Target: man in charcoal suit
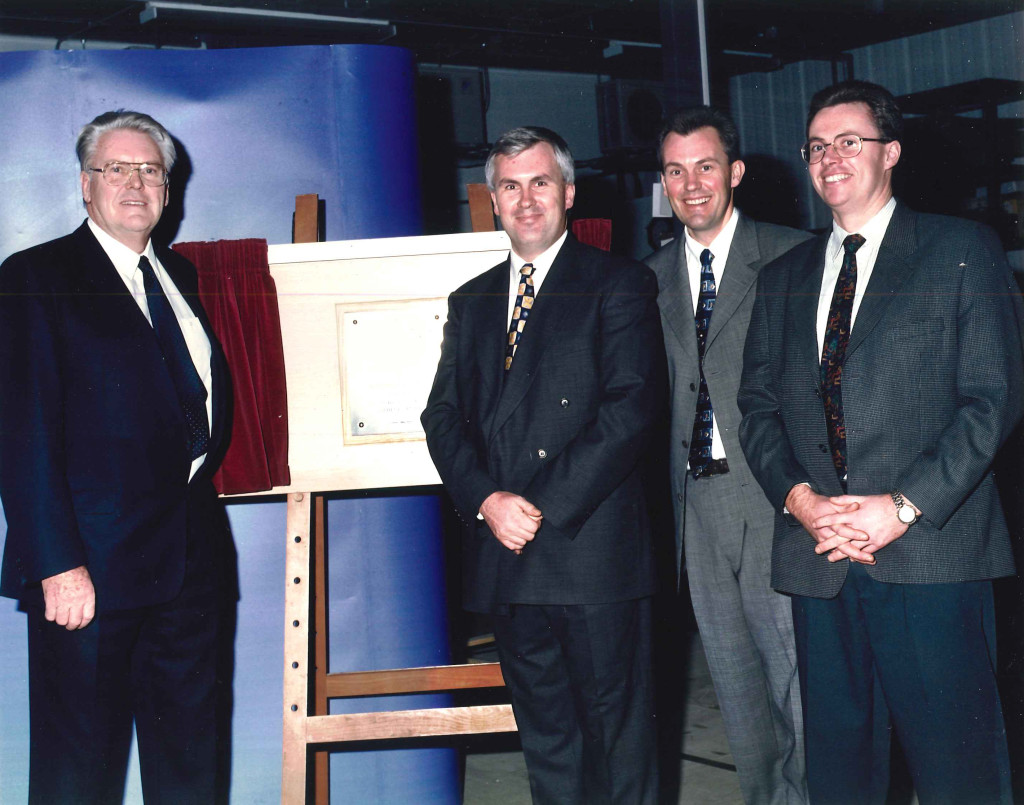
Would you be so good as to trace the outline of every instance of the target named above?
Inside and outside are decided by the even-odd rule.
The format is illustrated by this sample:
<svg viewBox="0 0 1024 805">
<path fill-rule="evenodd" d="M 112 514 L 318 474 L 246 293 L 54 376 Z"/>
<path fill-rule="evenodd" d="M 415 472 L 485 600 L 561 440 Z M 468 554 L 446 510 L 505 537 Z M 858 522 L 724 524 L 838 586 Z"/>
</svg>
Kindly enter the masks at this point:
<svg viewBox="0 0 1024 805">
<path fill-rule="evenodd" d="M 575 197 L 573 160 L 563 139 L 548 129 L 530 127 L 510 130 L 496 142 L 485 168 L 494 206 L 513 247 L 509 258 L 451 294 L 439 367 L 422 420 L 432 458 L 466 526 L 463 541 L 465 607 L 492 614 L 499 657 L 521 736 L 535 803 L 653 803 L 657 788 L 650 655 L 650 597 L 653 591 L 652 550 L 639 467 L 664 396 L 664 356 L 653 273 L 640 264 L 577 243 L 566 231 L 566 214 Z"/>
<path fill-rule="evenodd" d="M 29 797 L 31 802 L 121 802 L 133 720 L 137 733 L 143 790 L 147 802 L 202 803 L 213 801 L 216 768 L 215 663 L 221 602 L 225 591 L 227 534 L 210 479 L 227 444 L 230 385 L 223 355 L 198 300 L 196 271 L 185 259 L 149 241 L 168 198 L 167 178 L 176 154 L 168 131 L 146 114 L 106 112 L 84 127 L 77 141 L 81 190 L 89 218 L 75 233 L 10 256 L 0 270 L 0 489 L 8 525 L 0 593 L 19 599 L 28 616 L 31 741 Z"/>
<path fill-rule="evenodd" d="M 991 579 L 1014 573 L 1007 531 L 991 469 L 993 457 L 1021 415 L 1022 361 L 1014 284 L 999 243 L 990 229 L 966 220 L 914 213 L 893 198 L 890 180 L 901 154 L 902 118 L 891 93 L 875 84 L 851 80 L 822 90 L 811 100 L 803 151 L 813 186 L 834 215 L 831 230 L 777 260 L 762 271 L 748 335 L 739 401 L 743 416 L 740 435 L 747 460 L 776 511 L 772 567 L 773 586 L 791 594 L 805 716 L 808 786 L 813 803 L 882 803 L 887 794 L 890 722 L 904 752 L 921 802 L 1010 802 L 1006 739 L 995 676 Z"/>
<path fill-rule="evenodd" d="M 735 124 L 724 112 L 708 107 L 683 108 L 668 118 L 659 142 L 663 190 L 685 232 L 646 260 L 657 276 L 672 399 L 670 462 L 676 521 L 677 569 L 683 550 L 691 598 L 744 798 L 747 803 L 798 803 L 806 801 L 802 723 L 790 600 L 770 587 L 770 561 L 774 516 L 770 505 L 747 466 L 738 441 L 740 414 L 735 400 L 742 370 L 742 356 L 759 270 L 767 263 L 811 236 L 801 231 L 751 220 L 733 207 L 733 192 L 744 176 Z"/>
</svg>

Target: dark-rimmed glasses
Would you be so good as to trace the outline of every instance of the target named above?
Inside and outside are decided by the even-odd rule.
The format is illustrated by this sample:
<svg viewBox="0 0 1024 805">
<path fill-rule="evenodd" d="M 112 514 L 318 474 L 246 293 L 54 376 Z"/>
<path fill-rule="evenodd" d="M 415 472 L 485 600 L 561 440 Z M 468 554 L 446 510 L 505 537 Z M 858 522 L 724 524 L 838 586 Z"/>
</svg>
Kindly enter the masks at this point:
<svg viewBox="0 0 1024 805">
<path fill-rule="evenodd" d="M 111 186 L 118 187 L 126 185 L 130 182 L 132 173 L 137 172 L 142 183 L 147 186 L 158 187 L 166 184 L 168 174 L 164 166 L 156 163 L 140 163 L 114 161 L 106 163 L 102 168 L 90 168 L 91 171 L 101 173 L 106 183 Z"/>
<path fill-rule="evenodd" d="M 826 143 L 819 140 L 813 140 L 806 143 L 800 149 L 802 158 L 809 164 L 816 164 L 822 160 L 828 147 L 833 147 L 835 153 L 838 157 L 845 158 L 855 157 L 861 153 L 863 142 L 879 142 L 884 143 L 891 142 L 891 139 L 862 137 L 851 134 L 838 135 L 831 143 Z"/>
</svg>

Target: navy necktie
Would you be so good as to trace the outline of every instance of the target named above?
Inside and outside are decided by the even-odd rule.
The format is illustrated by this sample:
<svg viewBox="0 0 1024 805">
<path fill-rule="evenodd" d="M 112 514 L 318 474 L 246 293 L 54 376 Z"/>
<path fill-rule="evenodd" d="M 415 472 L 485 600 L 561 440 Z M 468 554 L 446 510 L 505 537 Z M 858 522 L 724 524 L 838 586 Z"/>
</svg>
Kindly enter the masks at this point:
<svg viewBox="0 0 1024 805">
<path fill-rule="evenodd" d="M 713 409 L 703 370 L 703 363 L 707 334 L 716 297 L 716 282 L 711 266 L 713 256 L 709 249 L 704 249 L 700 256 L 701 266 L 700 287 L 695 314 L 695 321 L 699 362 L 699 389 L 690 445 L 689 464 L 694 479 L 699 478 L 712 458 Z"/>
<path fill-rule="evenodd" d="M 143 275 L 144 285 L 151 321 L 167 366 L 172 378 L 188 429 L 188 443 L 190 459 L 195 459 L 207 452 L 209 437 L 208 417 L 206 407 L 207 391 L 194 365 L 176 317 L 156 277 L 154 270 L 147 257 L 142 255 L 138 266 Z"/>
<path fill-rule="evenodd" d="M 846 437 L 841 388 L 843 365 L 852 327 L 852 312 L 857 280 L 857 264 L 855 253 L 866 240 L 856 233 L 846 237 L 843 243 L 844 257 L 831 302 L 821 357 L 820 376 L 827 429 L 832 458 L 837 474 L 845 489 L 847 466 Z"/>
<path fill-rule="evenodd" d="M 521 278 L 517 291 L 517 295 L 512 317 L 509 328 L 504 367 L 506 372 L 509 370 L 535 299 L 534 282 L 532 275 L 534 271 L 533 263 L 525 263 L 520 270 Z"/>
</svg>

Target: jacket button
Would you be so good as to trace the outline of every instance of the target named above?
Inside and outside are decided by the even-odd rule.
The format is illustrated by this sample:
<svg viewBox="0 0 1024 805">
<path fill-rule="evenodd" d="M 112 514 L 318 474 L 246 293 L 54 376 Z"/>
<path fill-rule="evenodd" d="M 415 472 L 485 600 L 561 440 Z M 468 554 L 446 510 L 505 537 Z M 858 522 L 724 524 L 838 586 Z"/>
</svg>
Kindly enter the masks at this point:
<svg viewBox="0 0 1024 805">
<path fill-rule="evenodd" d="M 821 399 L 821 390 L 816 387 L 815 386 L 814 392 L 815 396 L 819 399 Z"/>
<path fill-rule="evenodd" d="M 570 403 L 568 399 L 563 397 L 560 401 L 560 403 L 561 407 L 565 408 L 569 407 Z"/>
<path fill-rule="evenodd" d="M 542 449 L 538 449 L 537 454 L 539 458 L 543 459 L 547 457 L 547 452 L 545 449 L 541 448 Z"/>
<path fill-rule="evenodd" d="M 694 391 L 696 390 L 696 386 L 695 384 L 691 382 L 689 385 L 689 387 L 690 391 Z"/>
<path fill-rule="evenodd" d="M 828 452 L 828 448 L 823 444 L 819 444 L 818 446 L 819 450 L 823 453 L 827 453 Z"/>
<path fill-rule="evenodd" d="M 677 493 L 677 501 L 682 502 L 683 500 L 683 496 L 681 493 Z"/>
<path fill-rule="evenodd" d="M 684 448 L 689 448 L 688 441 L 684 439 L 682 440 L 681 441 L 681 446 Z"/>
</svg>

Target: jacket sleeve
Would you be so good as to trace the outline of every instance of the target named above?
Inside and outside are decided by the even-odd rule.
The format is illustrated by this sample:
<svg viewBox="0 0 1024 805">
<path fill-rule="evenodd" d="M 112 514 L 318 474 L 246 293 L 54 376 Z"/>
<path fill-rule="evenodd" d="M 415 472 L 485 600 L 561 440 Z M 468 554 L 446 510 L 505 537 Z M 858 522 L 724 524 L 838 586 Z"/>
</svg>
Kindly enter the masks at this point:
<svg viewBox="0 0 1024 805">
<path fill-rule="evenodd" d="M 917 455 L 902 471 L 897 488 L 924 513 L 925 518 L 940 529 L 990 471 L 995 455 L 1021 417 L 1024 374 L 1022 364 L 1019 293 L 994 232 L 979 225 L 959 263 L 960 281 L 957 297 L 956 413 L 933 444 Z"/>
<path fill-rule="evenodd" d="M 772 267 L 761 272 L 745 343 L 742 374 L 737 400 L 742 416 L 739 432 L 740 443 L 749 467 L 776 511 L 782 511 L 789 491 L 796 485 L 810 482 L 810 478 L 794 454 L 780 412 L 782 379 L 773 368 L 773 357 L 782 354 L 781 336 L 783 329 L 778 306 L 769 307 L 769 299 L 777 300 L 785 295 L 768 293 L 767 283 L 772 273 Z"/>
<path fill-rule="evenodd" d="M 428 449 L 435 466 L 458 511 L 467 522 L 475 518 L 483 501 L 499 488 L 488 472 L 485 457 L 473 438 L 459 398 L 458 359 L 460 352 L 460 339 L 470 335 L 461 331 L 462 301 L 456 293 L 449 297 L 448 317 L 444 327 L 440 360 L 425 410 L 421 415 L 421 423 L 425 431 Z"/>
<path fill-rule="evenodd" d="M 3 576 L 3 593 L 17 596 L 25 585 L 87 563 L 85 550 L 81 541 L 65 469 L 64 385 L 62 378 L 60 343 L 63 337 L 56 293 L 44 283 L 48 272 L 23 254 L 13 256 L 0 269 L 0 384 L 0 488 L 8 529 Z"/>
<path fill-rule="evenodd" d="M 657 306 L 657 282 L 651 270 L 644 269 L 615 271 L 616 280 L 603 294 L 595 338 L 600 348 L 599 404 L 596 414 L 555 457 L 534 475 L 523 494 L 543 512 L 545 520 L 572 538 L 594 510 L 635 471 L 666 402 L 667 371 L 660 317 Z"/>
</svg>

